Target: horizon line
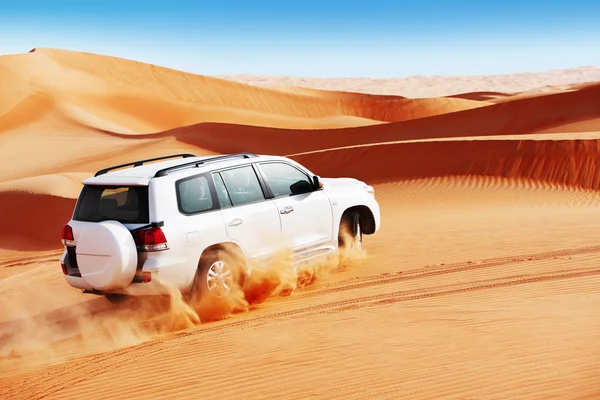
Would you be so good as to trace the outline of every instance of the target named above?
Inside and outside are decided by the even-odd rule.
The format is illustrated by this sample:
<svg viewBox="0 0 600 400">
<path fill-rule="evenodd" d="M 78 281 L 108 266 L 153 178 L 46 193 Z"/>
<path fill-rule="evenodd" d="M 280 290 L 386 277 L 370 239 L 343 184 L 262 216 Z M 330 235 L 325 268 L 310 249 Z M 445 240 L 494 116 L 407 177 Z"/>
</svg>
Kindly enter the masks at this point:
<svg viewBox="0 0 600 400">
<path fill-rule="evenodd" d="M 267 77 L 290 78 L 301 78 L 319 80 L 352 79 L 361 79 L 380 80 L 403 79 L 416 77 L 421 78 L 436 78 L 469 77 L 490 77 L 520 75 L 531 75 L 555 72 L 559 72 L 590 69 L 600 69 L 600 66 L 594 65 L 582 65 L 564 68 L 555 68 L 540 70 L 532 70 L 515 72 L 480 74 L 432 74 L 426 75 L 422 74 L 404 75 L 398 75 L 385 77 L 355 76 L 341 76 L 319 77 L 300 75 L 241 73 L 229 74 L 206 74 L 184 70 L 160 64 L 152 63 L 136 59 L 96 52 L 55 47 L 33 47 L 29 51 L 17 53 L 6 53 L 0 54 L 0 57 L 6 56 L 25 55 L 30 53 L 34 53 L 38 50 L 53 50 L 87 54 L 103 57 L 108 57 L 145 64 L 180 72 L 197 75 L 220 78 L 225 77 Z"/>
</svg>

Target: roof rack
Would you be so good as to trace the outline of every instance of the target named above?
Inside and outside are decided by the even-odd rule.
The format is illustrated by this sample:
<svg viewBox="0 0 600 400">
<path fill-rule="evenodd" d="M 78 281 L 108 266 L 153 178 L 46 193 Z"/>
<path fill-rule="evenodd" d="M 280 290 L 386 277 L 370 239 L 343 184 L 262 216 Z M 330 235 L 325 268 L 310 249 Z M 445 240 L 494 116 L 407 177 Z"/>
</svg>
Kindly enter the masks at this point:
<svg viewBox="0 0 600 400">
<path fill-rule="evenodd" d="M 97 171 L 94 176 L 97 176 L 105 174 L 110 171 L 116 169 L 129 166 L 137 167 L 149 162 L 173 158 L 182 157 L 182 158 L 197 157 L 196 155 L 192 154 L 176 154 L 172 155 L 148 159 L 140 160 L 129 163 L 122 164 L 110 167 Z"/>
<path fill-rule="evenodd" d="M 216 162 L 234 158 L 253 158 L 258 156 L 252 153 L 245 153 L 238 153 L 219 156 L 207 158 L 202 160 L 182 164 L 170 167 L 165 168 L 160 170 L 155 173 L 154 177 L 159 177 L 166 176 L 169 172 L 180 169 L 188 167 L 197 167 L 204 164 L 212 162 Z"/>
</svg>

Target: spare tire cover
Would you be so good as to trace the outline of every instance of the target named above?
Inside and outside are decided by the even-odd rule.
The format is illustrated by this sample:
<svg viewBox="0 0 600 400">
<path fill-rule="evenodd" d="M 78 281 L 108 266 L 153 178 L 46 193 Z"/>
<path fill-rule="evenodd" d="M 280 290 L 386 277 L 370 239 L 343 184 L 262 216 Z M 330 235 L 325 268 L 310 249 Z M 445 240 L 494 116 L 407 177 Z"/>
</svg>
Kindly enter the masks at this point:
<svg viewBox="0 0 600 400">
<path fill-rule="evenodd" d="M 131 233 L 125 226 L 116 221 L 104 221 L 100 223 L 89 224 L 85 227 L 78 238 L 76 246 L 77 261 L 82 278 L 96 290 L 116 290 L 124 288 L 130 284 L 135 274 L 137 266 L 137 253 L 136 246 Z"/>
</svg>

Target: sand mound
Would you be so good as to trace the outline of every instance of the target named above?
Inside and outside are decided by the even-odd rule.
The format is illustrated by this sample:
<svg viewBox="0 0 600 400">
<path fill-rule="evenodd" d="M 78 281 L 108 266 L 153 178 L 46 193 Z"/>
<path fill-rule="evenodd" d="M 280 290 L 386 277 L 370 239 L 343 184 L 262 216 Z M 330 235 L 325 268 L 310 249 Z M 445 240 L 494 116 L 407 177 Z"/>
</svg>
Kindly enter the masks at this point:
<svg viewBox="0 0 600 400">
<path fill-rule="evenodd" d="M 23 250 L 51 250 L 59 247 L 61 228 L 71 217 L 75 203 L 81 189 L 81 180 L 91 175 L 87 173 L 74 173 L 70 174 L 58 174 L 27 178 L 0 183 L 0 202 L 6 211 L 4 218 L 4 227 L 0 232 L 0 248 Z"/>
<path fill-rule="evenodd" d="M 44 92 L 35 91 L 25 95 L 9 108 L 2 114 L 0 114 L 0 133 L 12 130 L 28 124 L 37 120 L 52 112 L 55 103 L 53 97 Z"/>
<path fill-rule="evenodd" d="M 596 86 L 599 84 L 597 81 L 589 81 L 591 82 L 586 82 L 574 85 L 572 85 L 568 86 L 568 90 L 578 90 L 585 89 L 589 87 Z"/>
<path fill-rule="evenodd" d="M 199 121 L 244 124 L 251 126 L 261 126 L 279 128 L 315 129 L 323 129 L 354 126 L 365 126 L 383 123 L 382 121 L 348 115 L 338 115 L 322 117 L 304 117 L 288 116 L 259 112 L 252 110 L 237 110 L 226 106 L 198 104 L 137 95 L 113 95 L 109 96 L 86 96 L 82 106 L 82 100 L 72 104 L 62 104 L 63 113 L 78 123 L 98 129 L 119 133 L 132 134 L 157 132 L 174 127 L 190 125 Z"/>
<path fill-rule="evenodd" d="M 312 169 L 315 173 L 333 176 L 352 176 L 369 182 L 380 183 L 438 177 L 475 176 L 499 177 L 537 180 L 587 189 L 600 189 L 600 177 L 597 173 L 597 161 L 600 156 L 600 142 L 596 140 L 454 140 L 450 141 L 430 141 L 359 146 L 347 148 L 295 155 L 293 158 Z"/>
<path fill-rule="evenodd" d="M 21 250 L 47 250 L 56 249 L 60 244 L 61 227 L 68 222 L 72 214 L 76 199 L 42 194 L 35 194 L 19 192 L 0 192 L 0 202 L 5 209 L 9 211 L 5 217 L 5 226 L 0 232 L 1 248 Z"/>
<path fill-rule="evenodd" d="M 46 195 L 61 196 L 69 198 L 77 198 L 82 186 L 81 181 L 89 177 L 92 173 L 82 172 L 77 173 L 69 173 L 46 175 L 31 177 L 10 181 L 0 182 L 0 192 L 18 192 L 29 193 L 33 195 L 37 195 L 42 194 Z"/>
<path fill-rule="evenodd" d="M 332 129 L 324 131 L 283 130 L 221 124 L 201 124 L 179 128 L 148 137 L 175 137 L 182 142 L 216 152 L 223 153 L 242 151 L 248 151 L 260 153 L 291 154 L 338 147 L 405 140 L 519 134 L 542 132 L 547 129 L 581 121 L 595 121 L 600 115 L 600 85 L 586 87 L 582 90 L 523 99 L 446 114 L 375 126 L 340 129 Z M 586 125 L 588 131 L 595 127 L 591 123 Z"/>
<path fill-rule="evenodd" d="M 272 88 L 284 92 L 305 95 L 315 97 L 332 98 L 350 100 L 393 100 L 406 98 L 407 97 L 396 95 L 391 95 L 371 94 L 367 93 L 346 91 L 326 90 L 295 86 L 283 86 L 279 87 Z"/>
<path fill-rule="evenodd" d="M 0 89 L 2 96 L 0 96 L 0 132 L 11 129 L 25 121 L 31 118 L 31 114 L 35 114 L 39 112 L 44 112 L 45 105 L 47 99 L 43 96 L 37 95 L 28 87 L 24 81 L 2 62 L 6 58 L 0 58 Z"/>
<path fill-rule="evenodd" d="M 359 77 L 321 78 L 286 76 L 232 75 L 220 75 L 220 77 L 238 82 L 264 87 L 305 87 L 321 90 L 358 92 L 382 95 L 398 95 L 415 98 L 448 96 L 463 93 L 490 91 L 504 93 L 518 93 L 546 86 L 563 86 L 596 81 L 600 81 L 600 67 L 587 66 L 566 69 L 537 72 L 504 74 L 492 75 L 456 75 L 452 76 L 426 75 L 418 75 L 402 77 L 380 78 Z"/>
<path fill-rule="evenodd" d="M 461 99 L 451 98 L 432 98 L 430 99 L 407 99 L 377 100 L 375 101 L 362 99 L 351 101 L 355 108 L 363 110 L 361 116 L 365 118 L 373 119 L 390 122 L 397 122 L 434 116 L 485 107 L 491 104 L 486 102 Z"/>
<path fill-rule="evenodd" d="M 138 159 L 155 157 L 169 153 L 177 153 L 188 152 L 200 154 L 213 154 L 197 147 L 184 144 L 170 137 L 146 138 L 138 138 L 132 135 L 112 136 L 77 122 L 64 114 L 75 111 L 56 108 L 43 115 L 32 115 L 28 123 L 20 124 L 12 130 L 0 132 L 0 156 L 5 167 L 0 177 L 0 182 L 36 176 L 77 171 L 87 171 L 94 172 L 111 164 L 117 164 Z"/>
<path fill-rule="evenodd" d="M 556 133 L 569 132 L 573 133 L 580 132 L 591 132 L 600 130 L 600 118 L 587 118 L 580 121 L 573 122 L 569 122 L 562 124 L 558 124 L 550 128 L 545 129 L 541 129 L 536 132 L 541 133 Z"/>
<path fill-rule="evenodd" d="M 449 97 L 410 99 L 400 96 L 367 94 L 351 92 L 322 90 L 300 87 L 281 87 L 275 89 L 288 93 L 300 94 L 320 98 L 345 100 L 345 105 L 350 106 L 358 111 L 362 117 L 381 121 L 396 122 L 454 112 L 481 107 L 492 104 L 482 100 L 462 98 L 458 96 Z"/>
<path fill-rule="evenodd" d="M 502 99 L 507 98 L 514 96 L 514 94 L 504 93 L 500 92 L 486 91 L 479 91 L 477 92 L 470 92 L 453 95 L 446 97 L 478 101 L 496 102 Z"/>
<path fill-rule="evenodd" d="M 51 94 L 67 107 L 85 110 L 87 117 L 82 117 L 83 112 L 79 112 L 77 120 L 95 127 L 127 133 L 136 132 L 149 133 L 202 122 L 218 122 L 284 128 L 317 129 L 371 125 L 381 121 L 385 122 L 398 121 L 483 106 L 486 103 L 442 99 L 413 101 L 394 98 L 391 102 L 380 96 L 354 95 L 331 93 L 319 96 L 306 96 L 272 89 L 260 88 L 210 77 L 196 75 L 127 60 L 85 53 L 48 49 L 38 49 L 33 53 L 3 57 L 0 61 L 0 67 L 27 81 L 32 88 Z"/>
</svg>

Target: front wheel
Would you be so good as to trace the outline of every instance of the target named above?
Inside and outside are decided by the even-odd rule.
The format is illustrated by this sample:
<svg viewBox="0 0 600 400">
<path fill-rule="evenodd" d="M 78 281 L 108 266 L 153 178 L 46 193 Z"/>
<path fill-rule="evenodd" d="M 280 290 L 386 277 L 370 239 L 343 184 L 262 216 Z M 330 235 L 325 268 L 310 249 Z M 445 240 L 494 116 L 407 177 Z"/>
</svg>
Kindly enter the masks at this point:
<svg viewBox="0 0 600 400">
<path fill-rule="evenodd" d="M 362 244 L 363 236 L 360 221 L 360 215 L 357 211 L 343 214 L 340 224 L 340 231 L 338 237 L 338 244 L 341 249 L 353 249 L 362 250 Z"/>
</svg>

